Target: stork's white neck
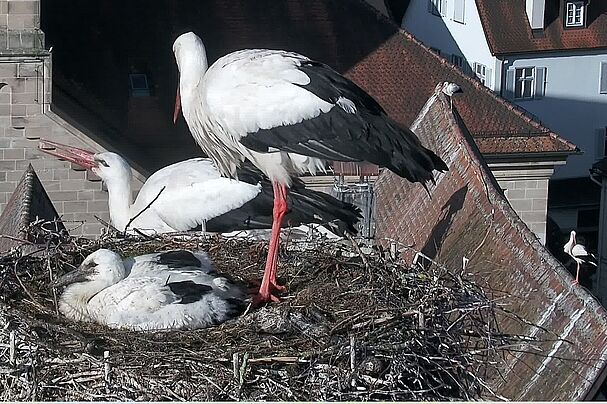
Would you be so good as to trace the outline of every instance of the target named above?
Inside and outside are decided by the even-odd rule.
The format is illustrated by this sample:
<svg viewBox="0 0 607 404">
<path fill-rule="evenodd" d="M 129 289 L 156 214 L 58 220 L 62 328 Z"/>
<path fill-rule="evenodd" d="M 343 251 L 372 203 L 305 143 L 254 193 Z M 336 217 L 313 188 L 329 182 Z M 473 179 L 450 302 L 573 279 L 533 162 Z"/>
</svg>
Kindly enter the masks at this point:
<svg viewBox="0 0 607 404">
<path fill-rule="evenodd" d="M 112 224 L 120 231 L 124 231 L 124 229 L 130 220 L 136 213 L 132 213 L 132 200 L 131 175 L 125 175 L 125 176 L 106 181 L 109 196 L 108 200 L 110 217 Z"/>
<path fill-rule="evenodd" d="M 180 74 L 179 86 L 180 93 L 182 100 L 182 108 L 186 108 L 193 103 L 190 102 L 197 95 L 204 76 L 208 69 L 208 63 L 205 46 L 198 40 L 188 46 L 180 51 L 177 56 L 177 61 Z"/>
<path fill-rule="evenodd" d="M 563 249 L 566 253 L 571 254 L 573 247 L 575 244 L 575 237 L 573 233 L 569 235 L 571 236 L 570 237 L 569 241 L 565 244 Z"/>
</svg>

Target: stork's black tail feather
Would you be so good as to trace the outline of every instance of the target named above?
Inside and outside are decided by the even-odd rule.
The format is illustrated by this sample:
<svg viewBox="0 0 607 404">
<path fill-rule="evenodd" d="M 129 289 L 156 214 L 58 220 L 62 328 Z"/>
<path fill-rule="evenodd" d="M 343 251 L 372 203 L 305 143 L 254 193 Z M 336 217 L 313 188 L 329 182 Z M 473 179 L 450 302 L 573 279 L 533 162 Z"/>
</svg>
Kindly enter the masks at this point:
<svg viewBox="0 0 607 404">
<path fill-rule="evenodd" d="M 241 138 L 239 142 L 250 149 L 265 153 L 272 148 L 326 160 L 357 162 L 366 161 L 389 169 L 398 175 L 412 182 L 419 182 L 426 187 L 427 182 L 435 182 L 434 171 L 448 171 L 447 165 L 434 152 L 423 146 L 419 138 L 408 128 L 401 125 L 389 116 L 378 102 L 356 84 L 326 65 L 315 61 L 302 60 L 297 68 L 309 77 L 307 84 L 296 84 L 328 103 L 336 105 L 330 110 L 292 125 L 281 125 L 256 131 Z"/>
<path fill-rule="evenodd" d="M 294 178 L 288 196 L 288 210 L 283 223 L 283 227 L 314 223 L 323 225 L 333 232 L 339 235 L 344 235 L 346 231 L 356 235 L 355 225 L 362 216 L 359 208 L 349 203 L 341 201 L 325 193 L 308 189 L 301 180 Z M 262 229 L 270 229 L 272 225 L 273 213 L 273 189 L 271 181 L 253 166 L 247 165 L 239 170 L 238 175 L 239 180 L 254 184 L 258 183 L 262 184 L 262 190 L 258 196 L 241 207 L 225 214 L 210 220 L 206 224 L 206 230 L 213 232 L 226 232 L 239 230 Z"/>
</svg>

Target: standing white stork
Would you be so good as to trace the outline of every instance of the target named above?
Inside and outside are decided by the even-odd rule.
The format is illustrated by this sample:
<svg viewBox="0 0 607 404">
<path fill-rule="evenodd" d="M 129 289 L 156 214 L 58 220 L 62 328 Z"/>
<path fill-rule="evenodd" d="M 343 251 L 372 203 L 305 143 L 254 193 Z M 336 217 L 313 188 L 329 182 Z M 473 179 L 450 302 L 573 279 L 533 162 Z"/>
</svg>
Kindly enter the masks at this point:
<svg viewBox="0 0 607 404">
<path fill-rule="evenodd" d="M 239 170 L 239 181 L 222 177 L 210 158 L 195 158 L 172 164 L 157 171 L 149 177 L 140 190 L 134 202 L 132 200 L 132 169 L 124 158 L 113 152 L 98 153 L 41 139 L 39 147 L 44 152 L 61 158 L 91 170 L 102 179 L 108 189 L 110 221 L 119 231 L 133 232 L 134 228 L 145 234 L 162 233 L 191 230 L 200 226 L 206 231 L 217 232 L 270 228 L 272 224 L 272 185 L 264 175 L 253 167 L 244 167 Z M 295 190 L 290 199 L 293 208 L 287 213 L 287 223 L 293 226 L 312 223 L 323 224 L 338 235 L 347 231 L 356 232 L 354 225 L 360 217 L 359 208 L 321 192 L 306 189 L 304 184 L 300 181 L 295 184 Z"/>
<path fill-rule="evenodd" d="M 79 321 L 91 321 L 117 328 L 136 330 L 185 329 L 203 328 L 223 322 L 235 316 L 244 309 L 246 296 L 244 290 L 226 278 L 216 273 L 206 253 L 178 250 L 149 254 L 123 260 L 115 251 L 100 249 L 88 255 L 79 267 L 56 280 L 53 287 L 66 287 L 59 299 L 59 311 L 68 318 Z"/>
<path fill-rule="evenodd" d="M 584 245 L 577 244 L 576 237 L 576 233 L 573 229 L 570 234 L 569 241 L 565 244 L 563 248 L 564 252 L 571 256 L 577 265 L 576 277 L 574 282 L 576 285 L 579 281 L 579 277 L 580 267 L 583 264 L 587 264 L 592 266 L 597 267 L 597 260 L 596 256 L 588 251 Z"/>
<path fill-rule="evenodd" d="M 185 119 L 194 138 L 205 153 L 215 161 L 223 176 L 237 178 L 237 167 L 247 158 L 274 182 L 274 223 L 263 280 L 256 301 L 278 300 L 271 291 L 285 289 L 276 283 L 277 254 L 280 226 L 287 208 L 286 196 L 292 180 L 290 176 L 308 172 L 314 174 L 325 166 L 323 160 L 346 161 L 367 161 L 387 168 L 410 181 L 424 184 L 434 180 L 433 170 L 446 171 L 448 167 L 435 153 L 424 147 L 412 131 L 402 127 L 389 117 L 378 103 L 357 85 L 325 65 L 293 52 L 256 49 L 237 51 L 222 57 L 209 67 L 205 48 L 200 38 L 190 31 L 175 39 L 173 48 L 180 76 L 174 116 L 175 121 L 182 105 Z"/>
</svg>

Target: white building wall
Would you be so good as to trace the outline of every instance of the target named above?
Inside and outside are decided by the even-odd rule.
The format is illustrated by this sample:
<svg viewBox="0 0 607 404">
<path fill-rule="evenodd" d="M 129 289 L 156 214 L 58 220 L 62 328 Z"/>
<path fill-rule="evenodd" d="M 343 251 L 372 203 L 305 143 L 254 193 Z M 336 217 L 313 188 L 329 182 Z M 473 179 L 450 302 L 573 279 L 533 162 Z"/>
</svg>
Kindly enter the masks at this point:
<svg viewBox="0 0 607 404">
<path fill-rule="evenodd" d="M 402 21 L 402 28 L 409 32 L 426 45 L 440 50 L 442 55 L 449 59 L 451 54 L 463 55 L 471 68 L 474 62 L 481 63 L 491 70 L 491 81 L 485 85 L 494 90 L 499 88 L 499 75 L 496 68 L 497 60 L 491 53 L 483 30 L 479 14 L 474 0 L 464 0 L 464 23 L 454 21 L 455 5 L 455 0 L 441 0 L 445 7 L 441 16 L 436 16 L 429 11 L 428 4 L 430 0 L 412 0 Z"/>
<path fill-rule="evenodd" d="M 536 116 L 544 125 L 575 144 L 585 153 L 569 157 L 566 165 L 557 168 L 553 178 L 558 179 L 580 177 L 587 177 L 592 164 L 603 156 L 605 129 L 607 125 L 607 94 L 600 94 L 599 90 L 601 62 L 607 62 L 607 51 L 587 51 L 552 54 L 521 55 L 504 57 L 504 76 L 506 70 L 521 67 L 546 67 L 545 94 L 541 99 L 519 100 L 512 100 L 517 104 Z"/>
</svg>

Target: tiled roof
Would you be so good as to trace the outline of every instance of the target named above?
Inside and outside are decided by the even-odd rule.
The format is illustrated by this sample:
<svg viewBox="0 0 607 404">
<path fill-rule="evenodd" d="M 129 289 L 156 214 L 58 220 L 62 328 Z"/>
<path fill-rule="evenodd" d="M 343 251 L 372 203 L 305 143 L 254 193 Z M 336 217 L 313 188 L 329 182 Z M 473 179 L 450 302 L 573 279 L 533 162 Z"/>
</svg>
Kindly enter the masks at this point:
<svg viewBox="0 0 607 404">
<path fill-rule="evenodd" d="M 43 224 L 44 228 L 58 232 L 65 229 L 50 199 L 31 164 L 27 168 L 9 199 L 0 217 L 0 235 L 5 236 L 0 238 L 0 252 L 5 252 L 14 247 L 21 246 L 24 252 L 29 252 L 38 248 L 31 244 L 37 241 L 26 233 L 26 228 L 38 218 L 50 222 Z M 24 243 L 18 240 L 25 240 Z"/>
<path fill-rule="evenodd" d="M 208 0 L 203 7 L 195 0 L 185 0 L 173 6 L 173 26 L 182 28 L 174 33 L 175 37 L 186 30 L 193 30 L 202 37 L 211 62 L 232 51 L 245 48 L 264 48 L 292 50 L 324 63 L 347 75 L 377 99 L 390 115 L 403 125 L 410 125 L 438 83 L 448 81 L 458 83 L 464 91 L 453 99 L 473 137 L 482 136 L 479 146 L 483 153 L 497 154 L 521 152 L 542 153 L 571 153 L 577 151 L 576 147 L 524 115 L 517 107 L 495 95 L 479 82 L 462 72 L 405 32 L 363 0 L 306 0 L 305 4 L 299 0 L 258 0 L 253 7 L 247 0 Z"/>
<path fill-rule="evenodd" d="M 455 82 L 462 88 L 463 93 L 454 95 L 454 103 L 482 153 L 488 154 L 541 153 L 576 153 L 576 146 L 560 137 L 528 116 L 517 107 L 494 94 L 477 80 L 470 77 L 427 48 L 409 34 L 398 30 L 348 71 L 347 75 L 377 99 L 387 112 L 402 124 L 409 126 L 437 84 L 444 81 Z"/>
<path fill-rule="evenodd" d="M 455 102 L 472 134 L 484 138 L 478 143 L 483 153 L 538 152 L 555 153 L 575 151 L 575 147 L 531 120 L 509 103 L 500 99 L 477 81 L 462 73 L 405 32 L 363 0 L 260 0 L 253 2 L 246 0 L 183 0 L 178 2 L 165 2 L 167 8 L 158 19 L 158 23 L 129 28 L 126 45 L 130 52 L 147 57 L 154 56 L 159 95 L 163 106 L 168 112 L 174 100 L 176 68 L 171 52 L 172 40 L 178 35 L 189 30 L 195 31 L 204 40 L 210 63 L 230 52 L 245 48 L 263 48 L 292 50 L 323 62 L 348 75 L 375 97 L 395 119 L 404 125 L 409 126 L 438 82 L 453 81 L 461 86 L 465 93 L 455 96 Z M 62 58 L 64 64 L 73 69 L 72 53 L 65 50 L 56 55 L 58 64 Z M 176 147 L 191 150 L 193 141 L 175 136 Z M 57 45 L 73 40 L 73 35 L 55 38 Z M 95 35 L 89 33 L 87 38 L 94 40 Z M 111 30 L 107 35 L 120 35 Z M 78 13 L 67 15 L 76 19 Z M 108 44 L 93 42 L 101 47 Z M 130 13 L 139 9 L 134 6 Z M 69 7 L 66 12 L 73 13 Z"/>
<path fill-rule="evenodd" d="M 593 0 L 589 2 L 587 10 L 587 22 L 586 27 L 582 28 L 565 29 L 562 17 L 563 10 L 560 9 L 560 0 L 546 0 L 545 17 L 545 27 L 542 35 L 533 36 L 526 12 L 526 0 L 476 0 L 482 24 L 492 53 L 497 54 L 504 54 L 577 49 L 588 49 L 607 48 L 607 0 Z"/>
<path fill-rule="evenodd" d="M 500 331 L 530 337 L 531 345 L 518 346 L 508 354 L 489 355 L 487 359 L 495 364 L 495 371 L 486 373 L 489 386 L 496 395 L 515 401 L 562 401 L 592 399 L 601 383 L 607 363 L 607 312 L 583 287 L 572 285 L 573 277 L 546 249 L 525 225 L 510 206 L 489 169 L 471 143 L 470 136 L 461 122 L 456 110 L 452 111 L 448 99 L 439 91 L 437 96 L 429 101 L 413 128 L 423 142 L 438 153 L 449 165 L 450 170 L 438 176 L 436 185 L 430 187 L 431 198 L 421 191 L 419 184 L 412 184 L 386 170 L 381 173 L 374 187 L 376 194 L 376 241 L 387 247 L 392 239 L 400 243 L 400 259 L 410 264 L 417 250 L 451 270 L 461 270 L 465 277 L 477 283 L 503 307 L 507 307 L 512 316 L 498 316 Z M 487 394 L 483 399 L 495 401 L 495 396 Z M 462 269 L 463 257 L 468 259 L 466 267 Z"/>
</svg>

